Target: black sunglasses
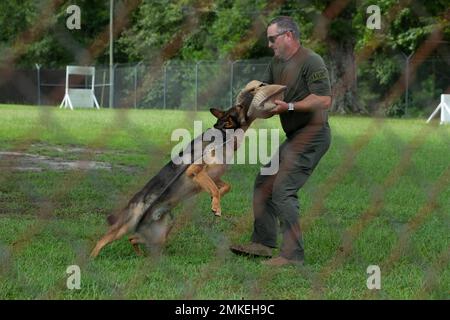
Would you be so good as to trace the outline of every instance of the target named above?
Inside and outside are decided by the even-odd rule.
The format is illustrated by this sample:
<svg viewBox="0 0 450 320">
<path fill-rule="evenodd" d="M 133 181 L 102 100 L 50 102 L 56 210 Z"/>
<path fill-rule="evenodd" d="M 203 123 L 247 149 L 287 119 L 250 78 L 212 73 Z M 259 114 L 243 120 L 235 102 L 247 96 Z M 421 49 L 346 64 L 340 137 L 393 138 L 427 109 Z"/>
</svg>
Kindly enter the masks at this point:
<svg viewBox="0 0 450 320">
<path fill-rule="evenodd" d="M 280 36 L 286 34 L 286 33 L 291 31 L 292 30 L 288 30 L 284 31 L 280 33 L 275 35 L 269 36 L 267 38 L 270 43 L 275 43 L 276 39 Z"/>
</svg>

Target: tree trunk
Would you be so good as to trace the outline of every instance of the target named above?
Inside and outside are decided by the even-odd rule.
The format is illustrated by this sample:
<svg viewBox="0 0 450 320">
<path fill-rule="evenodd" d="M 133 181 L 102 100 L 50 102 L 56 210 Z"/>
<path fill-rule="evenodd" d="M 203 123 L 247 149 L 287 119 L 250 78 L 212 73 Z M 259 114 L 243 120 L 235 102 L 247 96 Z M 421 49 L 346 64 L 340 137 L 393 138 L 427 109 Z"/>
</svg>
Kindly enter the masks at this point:
<svg viewBox="0 0 450 320">
<path fill-rule="evenodd" d="M 343 114 L 351 113 L 367 114 L 367 110 L 360 104 L 357 93 L 356 65 L 354 53 L 354 40 L 337 42 L 329 39 L 329 48 L 331 55 L 329 59 L 330 63 L 331 82 L 333 99 L 333 104 L 330 111 Z"/>
</svg>

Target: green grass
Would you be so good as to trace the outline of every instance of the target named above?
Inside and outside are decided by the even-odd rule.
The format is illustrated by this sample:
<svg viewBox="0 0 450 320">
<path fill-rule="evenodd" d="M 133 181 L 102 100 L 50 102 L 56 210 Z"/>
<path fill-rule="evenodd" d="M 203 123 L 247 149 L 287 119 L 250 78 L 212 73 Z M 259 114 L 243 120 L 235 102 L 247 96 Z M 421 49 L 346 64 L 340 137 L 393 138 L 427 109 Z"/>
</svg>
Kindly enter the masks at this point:
<svg viewBox="0 0 450 320">
<path fill-rule="evenodd" d="M 107 246 L 96 261 L 86 258 L 95 243 L 107 228 L 105 217 L 114 209 L 123 206 L 170 157 L 170 150 L 177 142 L 169 141 L 174 128 L 193 129 L 193 120 L 204 120 L 204 128 L 213 124 L 213 118 L 207 112 L 193 113 L 158 110 L 60 110 L 55 108 L 2 105 L 0 109 L 0 151 L 18 151 L 58 158 L 103 161 L 113 164 L 113 170 L 17 172 L 0 168 L 0 299 L 307 299 L 314 298 L 337 299 L 448 299 L 450 290 L 449 247 L 450 184 L 448 178 L 450 159 L 450 130 L 448 126 L 427 125 L 423 119 L 409 120 L 377 119 L 354 117 L 330 117 L 333 138 L 331 147 L 306 185 L 299 194 L 306 255 L 306 266 L 275 269 L 261 265 L 260 260 L 234 256 L 227 249 L 230 243 L 248 241 L 252 230 L 251 204 L 253 182 L 259 165 L 232 165 L 223 180 L 232 183 L 232 191 L 222 199 L 223 217 L 216 218 L 210 213 L 210 196 L 203 194 L 176 209 L 176 224 L 162 256 L 158 259 L 136 257 L 126 238 Z M 369 265 L 380 265 L 382 290 L 368 291 L 366 270 Z M 81 290 L 68 290 L 66 268 L 74 263 L 81 266 Z M 278 118 L 254 123 L 255 128 L 279 128 Z M 84 152 L 75 152 L 72 148 L 83 148 Z M 132 167 L 132 171 L 123 170 L 123 166 Z M 322 206 L 317 203 L 323 197 Z M 442 180 L 445 171 L 447 180 Z"/>
</svg>

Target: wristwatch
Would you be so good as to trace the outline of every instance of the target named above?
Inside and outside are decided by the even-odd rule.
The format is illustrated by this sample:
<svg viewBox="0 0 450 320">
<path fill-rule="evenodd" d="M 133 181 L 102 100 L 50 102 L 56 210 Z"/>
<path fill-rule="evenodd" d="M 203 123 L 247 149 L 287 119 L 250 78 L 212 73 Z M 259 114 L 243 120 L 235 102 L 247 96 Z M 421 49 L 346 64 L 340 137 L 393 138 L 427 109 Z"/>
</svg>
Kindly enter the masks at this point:
<svg viewBox="0 0 450 320">
<path fill-rule="evenodd" d="M 294 111 L 294 103 L 290 102 L 289 104 L 288 102 L 288 111 Z"/>
</svg>

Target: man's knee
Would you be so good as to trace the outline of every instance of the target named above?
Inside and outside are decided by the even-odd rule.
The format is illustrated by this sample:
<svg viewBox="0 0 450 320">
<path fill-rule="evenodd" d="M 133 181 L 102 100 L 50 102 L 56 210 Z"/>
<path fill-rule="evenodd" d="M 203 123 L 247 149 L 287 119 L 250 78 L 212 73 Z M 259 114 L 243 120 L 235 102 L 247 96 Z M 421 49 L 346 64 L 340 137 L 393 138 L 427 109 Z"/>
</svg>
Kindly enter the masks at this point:
<svg viewBox="0 0 450 320">
<path fill-rule="evenodd" d="M 272 201 L 281 217 L 283 215 L 287 217 L 293 216 L 297 217 L 298 213 L 299 206 L 298 202 L 297 191 L 295 190 L 285 188 L 281 187 L 274 187 L 272 194 Z"/>
<path fill-rule="evenodd" d="M 292 193 L 287 191 L 283 189 L 275 190 L 275 188 L 272 194 L 272 198 L 274 203 L 282 205 L 289 202 L 291 200 L 292 202 Z"/>
</svg>

